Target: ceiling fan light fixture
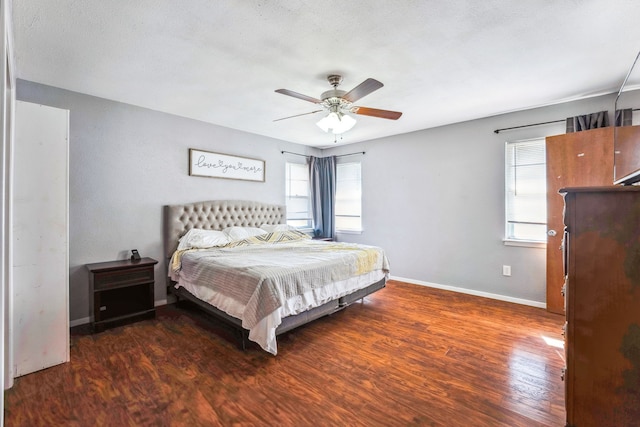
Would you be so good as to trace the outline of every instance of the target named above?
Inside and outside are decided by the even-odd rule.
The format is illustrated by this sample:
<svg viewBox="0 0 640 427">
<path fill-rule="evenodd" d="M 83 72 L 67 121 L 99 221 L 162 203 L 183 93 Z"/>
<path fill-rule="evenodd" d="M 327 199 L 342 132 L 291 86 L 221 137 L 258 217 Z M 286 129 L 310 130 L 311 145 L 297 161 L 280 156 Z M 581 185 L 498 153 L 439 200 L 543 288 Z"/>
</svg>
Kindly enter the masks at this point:
<svg viewBox="0 0 640 427">
<path fill-rule="evenodd" d="M 334 134 L 341 134 L 350 130 L 356 124 L 356 120 L 350 116 L 339 112 L 330 112 L 328 115 L 317 122 L 317 126 L 321 128 L 325 132 L 331 132 Z"/>
<path fill-rule="evenodd" d="M 336 135 L 349 131 L 356 124 L 356 120 L 347 113 L 394 120 L 398 119 L 402 116 L 401 112 L 392 111 L 360 106 L 353 103 L 384 86 L 382 83 L 372 78 L 368 78 L 357 86 L 348 92 L 336 88 L 342 81 L 341 75 L 329 75 L 327 78 L 333 89 L 323 92 L 320 99 L 305 95 L 286 89 L 277 89 L 275 92 L 303 100 L 320 106 L 329 112 L 326 116 L 316 123 L 324 132 L 330 132 Z M 316 113 L 323 110 L 316 110 L 309 113 L 305 113 L 274 120 L 275 121 Z"/>
</svg>

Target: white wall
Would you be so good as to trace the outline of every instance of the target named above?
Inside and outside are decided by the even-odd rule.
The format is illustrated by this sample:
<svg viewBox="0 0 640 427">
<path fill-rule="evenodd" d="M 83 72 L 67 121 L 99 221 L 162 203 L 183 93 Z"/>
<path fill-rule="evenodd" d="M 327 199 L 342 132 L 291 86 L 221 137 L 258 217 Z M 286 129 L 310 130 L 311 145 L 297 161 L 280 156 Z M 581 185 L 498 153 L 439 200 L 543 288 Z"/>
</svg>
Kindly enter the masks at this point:
<svg viewBox="0 0 640 427">
<path fill-rule="evenodd" d="M 281 155 L 282 150 L 306 154 L 318 151 L 307 147 L 242 132 L 205 123 L 29 82 L 18 80 L 17 99 L 53 106 L 70 110 L 70 200 L 69 217 L 70 317 L 72 325 L 87 321 L 89 316 L 87 263 L 127 258 L 132 248 L 137 248 L 142 255 L 157 258 L 155 300 L 160 301 L 166 298 L 166 265 L 162 250 L 162 205 L 217 199 L 243 199 L 284 204 L 285 156 Z M 189 176 L 188 171 L 188 148 L 193 148 L 266 160 L 266 179 L 265 183 Z"/>
<path fill-rule="evenodd" d="M 565 133 L 564 123 L 493 133 L 496 129 L 556 120 L 576 115 L 606 110 L 613 112 L 614 97 L 607 96 L 559 105 L 508 114 L 325 150 L 324 155 L 366 151 L 362 157 L 363 205 L 363 233 L 359 235 L 341 234 L 339 240 L 379 245 L 385 248 L 390 259 L 392 276 L 411 280 L 415 283 L 428 283 L 446 287 L 463 288 L 471 293 L 496 295 L 543 307 L 546 299 L 546 253 L 544 249 L 505 246 L 502 241 L 504 233 L 504 142 Z M 511 265 L 512 277 L 502 276 L 502 265 Z"/>
</svg>

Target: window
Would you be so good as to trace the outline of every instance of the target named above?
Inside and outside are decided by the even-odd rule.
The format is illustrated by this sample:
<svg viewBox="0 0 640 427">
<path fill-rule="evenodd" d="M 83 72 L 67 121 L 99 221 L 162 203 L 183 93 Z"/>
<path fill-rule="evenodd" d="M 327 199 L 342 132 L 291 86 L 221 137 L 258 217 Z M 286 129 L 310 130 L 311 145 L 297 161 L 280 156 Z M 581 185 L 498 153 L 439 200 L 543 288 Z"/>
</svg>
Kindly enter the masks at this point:
<svg viewBox="0 0 640 427">
<path fill-rule="evenodd" d="M 290 163 L 286 162 L 286 188 L 285 192 L 286 196 L 287 220 L 287 224 L 297 228 L 308 229 L 312 229 L 312 218 L 310 204 L 309 171 L 308 164 Z"/>
<path fill-rule="evenodd" d="M 505 240 L 541 242 L 546 242 L 546 173 L 545 138 L 539 139 L 506 143 L 506 159 L 505 163 L 506 175 L 505 183 L 506 219 L 506 227 Z"/>
<path fill-rule="evenodd" d="M 361 162 L 337 163 L 335 214 L 336 231 L 359 232 L 362 230 L 361 215 Z"/>
</svg>

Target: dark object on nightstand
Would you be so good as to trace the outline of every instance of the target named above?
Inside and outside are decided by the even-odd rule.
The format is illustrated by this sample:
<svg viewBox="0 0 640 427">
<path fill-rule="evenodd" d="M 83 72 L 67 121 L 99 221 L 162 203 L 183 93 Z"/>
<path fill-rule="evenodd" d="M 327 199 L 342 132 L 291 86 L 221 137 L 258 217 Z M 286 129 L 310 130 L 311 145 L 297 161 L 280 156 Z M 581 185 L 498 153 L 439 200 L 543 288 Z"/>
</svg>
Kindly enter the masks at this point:
<svg viewBox="0 0 640 427">
<path fill-rule="evenodd" d="M 334 238 L 329 237 L 315 236 L 311 238 L 314 240 L 325 241 L 334 241 Z"/>
<path fill-rule="evenodd" d="M 109 327 L 155 317 L 154 296 L 154 266 L 159 262 L 154 259 L 146 257 L 137 261 L 127 260 L 121 260 L 90 264 L 85 265 L 89 271 L 90 291 L 90 308 L 91 324 L 93 332 L 99 332 Z"/>
</svg>

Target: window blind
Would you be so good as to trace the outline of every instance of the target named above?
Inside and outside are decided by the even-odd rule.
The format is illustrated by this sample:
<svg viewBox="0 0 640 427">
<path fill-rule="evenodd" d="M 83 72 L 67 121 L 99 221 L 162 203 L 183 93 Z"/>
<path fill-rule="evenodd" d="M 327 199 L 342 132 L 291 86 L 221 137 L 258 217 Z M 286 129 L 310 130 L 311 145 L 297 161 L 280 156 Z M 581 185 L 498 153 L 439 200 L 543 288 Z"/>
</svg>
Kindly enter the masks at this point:
<svg viewBox="0 0 640 427">
<path fill-rule="evenodd" d="M 286 188 L 285 192 L 287 213 L 287 224 L 299 228 L 312 228 L 312 218 L 310 206 L 309 171 L 308 164 L 292 163 L 286 163 Z"/>
<path fill-rule="evenodd" d="M 536 241 L 546 241 L 546 163 L 545 140 L 542 138 L 528 141 L 508 142 L 506 146 L 505 173 L 506 227 L 505 239 Z"/>
<path fill-rule="evenodd" d="M 362 231 L 361 212 L 361 162 L 351 162 L 337 164 L 335 213 L 336 223 L 336 230 L 341 231 Z"/>
</svg>

